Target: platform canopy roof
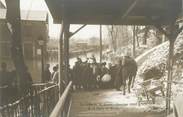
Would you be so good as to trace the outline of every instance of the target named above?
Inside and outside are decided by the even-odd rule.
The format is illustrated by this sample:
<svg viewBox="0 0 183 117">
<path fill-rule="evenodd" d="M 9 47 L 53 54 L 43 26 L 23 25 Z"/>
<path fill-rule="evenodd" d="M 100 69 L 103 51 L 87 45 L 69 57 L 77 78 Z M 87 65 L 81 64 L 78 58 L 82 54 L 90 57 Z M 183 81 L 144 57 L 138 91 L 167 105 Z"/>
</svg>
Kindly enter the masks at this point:
<svg viewBox="0 0 183 117">
<path fill-rule="evenodd" d="M 182 0 L 45 0 L 50 11 L 53 17 L 55 23 L 61 23 L 63 18 L 63 17 L 71 24 L 100 24 L 109 25 L 113 24 L 120 25 L 151 25 L 155 23 L 162 25 L 170 24 L 173 21 L 180 15 L 182 8 Z"/>
</svg>

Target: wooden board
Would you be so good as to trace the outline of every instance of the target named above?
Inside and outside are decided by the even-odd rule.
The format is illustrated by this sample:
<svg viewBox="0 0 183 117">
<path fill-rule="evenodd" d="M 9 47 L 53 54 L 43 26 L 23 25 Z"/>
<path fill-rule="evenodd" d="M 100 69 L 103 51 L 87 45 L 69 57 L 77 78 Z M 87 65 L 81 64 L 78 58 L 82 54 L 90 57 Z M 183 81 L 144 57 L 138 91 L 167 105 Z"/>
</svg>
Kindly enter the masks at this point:
<svg viewBox="0 0 183 117">
<path fill-rule="evenodd" d="M 121 91 L 109 90 L 100 90 L 98 91 L 78 91 L 73 93 L 72 96 L 72 104 L 70 110 L 70 116 L 68 117 L 164 117 L 165 115 L 164 111 L 159 111 L 153 110 L 146 105 L 138 106 L 138 101 L 136 96 L 134 93 L 124 96 Z"/>
</svg>

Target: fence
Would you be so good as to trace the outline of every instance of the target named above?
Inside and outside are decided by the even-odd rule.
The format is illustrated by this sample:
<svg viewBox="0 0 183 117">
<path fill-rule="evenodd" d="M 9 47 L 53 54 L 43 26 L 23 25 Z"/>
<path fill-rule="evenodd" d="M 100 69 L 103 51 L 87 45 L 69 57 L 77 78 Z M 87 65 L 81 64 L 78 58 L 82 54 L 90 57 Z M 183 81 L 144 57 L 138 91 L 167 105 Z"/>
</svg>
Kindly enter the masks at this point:
<svg viewBox="0 0 183 117">
<path fill-rule="evenodd" d="M 51 112 L 55 106 L 59 98 L 59 90 L 58 85 L 54 84 L 33 84 L 32 87 L 32 91 L 25 96 L 20 98 L 20 99 L 10 104 L 5 105 L 1 107 L 0 108 L 0 117 L 42 117 L 48 117 Z"/>
</svg>

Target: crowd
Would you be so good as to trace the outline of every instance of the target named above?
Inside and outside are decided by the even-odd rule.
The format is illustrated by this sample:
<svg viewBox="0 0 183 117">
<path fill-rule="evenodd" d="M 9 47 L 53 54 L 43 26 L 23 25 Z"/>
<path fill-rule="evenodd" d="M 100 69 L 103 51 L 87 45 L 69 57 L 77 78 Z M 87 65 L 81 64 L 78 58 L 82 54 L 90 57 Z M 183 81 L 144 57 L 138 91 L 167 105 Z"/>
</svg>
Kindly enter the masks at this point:
<svg viewBox="0 0 183 117">
<path fill-rule="evenodd" d="M 82 58 L 77 58 L 77 61 L 76 61 L 74 66 L 72 70 L 71 71 L 71 79 L 73 82 L 75 89 L 81 89 L 81 88 L 85 89 L 102 88 L 109 88 L 113 85 L 111 77 L 109 74 L 110 74 L 110 69 L 106 67 L 106 62 L 101 63 L 97 63 L 95 57 L 88 59 L 87 60 L 83 62 L 81 59 Z"/>
<path fill-rule="evenodd" d="M 73 81 L 73 88 L 76 89 L 86 89 L 103 88 L 109 88 L 113 86 L 113 79 L 110 77 L 112 76 L 111 73 L 112 66 L 110 64 L 110 68 L 106 67 L 106 62 L 101 63 L 97 63 L 97 62 L 94 56 L 90 58 L 85 59 L 87 60 L 86 61 L 82 61 L 82 59 L 78 57 L 77 58 L 77 62 L 76 60 L 75 64 L 72 69 L 70 67 L 69 70 L 69 78 L 67 81 L 63 77 L 61 82 L 64 84 L 69 81 Z M 47 64 L 44 71 L 44 82 L 50 82 L 59 83 L 58 70 L 58 65 L 56 65 L 53 67 L 52 74 L 50 71 L 50 66 L 51 65 Z M 63 72 L 65 72 L 64 70 Z"/>
</svg>

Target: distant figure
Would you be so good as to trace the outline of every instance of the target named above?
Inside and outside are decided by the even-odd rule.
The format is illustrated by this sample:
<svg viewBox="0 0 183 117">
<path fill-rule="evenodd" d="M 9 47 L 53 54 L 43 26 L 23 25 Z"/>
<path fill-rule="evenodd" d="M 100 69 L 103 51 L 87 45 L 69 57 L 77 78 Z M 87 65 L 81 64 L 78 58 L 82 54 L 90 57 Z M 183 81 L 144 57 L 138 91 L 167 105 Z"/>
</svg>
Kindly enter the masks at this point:
<svg viewBox="0 0 183 117">
<path fill-rule="evenodd" d="M 53 79 L 53 77 L 56 71 L 57 71 L 57 67 L 55 65 L 53 68 L 53 72 L 51 74 L 51 79 Z"/>
<path fill-rule="evenodd" d="M 85 66 L 82 72 L 83 81 L 83 85 L 84 89 L 88 89 L 92 88 L 91 85 L 92 80 L 93 82 L 92 75 L 92 68 L 90 67 L 90 63 L 85 63 Z"/>
<path fill-rule="evenodd" d="M 98 87 L 97 80 L 99 80 L 100 76 L 100 68 L 96 62 L 95 62 L 91 64 L 92 72 L 92 78 L 91 85 L 93 88 L 97 88 Z"/>
<path fill-rule="evenodd" d="M 81 64 L 82 62 L 81 58 L 77 57 L 77 59 L 76 63 Z"/>
<path fill-rule="evenodd" d="M 101 65 L 101 76 L 102 78 L 105 74 L 109 73 L 109 70 L 106 66 L 106 62 L 103 62 Z"/>
<path fill-rule="evenodd" d="M 46 64 L 43 74 L 43 82 L 45 83 L 50 81 L 51 79 L 51 73 L 49 69 L 50 68 L 50 64 Z"/>
<path fill-rule="evenodd" d="M 109 69 L 106 67 L 106 62 L 104 62 L 101 64 L 101 70 L 100 71 L 101 73 L 100 73 L 100 80 L 99 80 L 99 84 L 101 88 L 108 88 L 108 87 L 111 87 L 109 86 L 110 85 L 111 76 L 109 76 Z M 108 76 L 109 76 L 109 77 Z M 109 81 L 108 81 L 109 80 Z"/>
<path fill-rule="evenodd" d="M 111 77 L 110 86 L 112 89 L 114 86 L 114 80 L 115 82 L 117 68 L 118 66 L 110 63 L 109 66 L 109 73 Z"/>
<path fill-rule="evenodd" d="M 59 77 L 58 66 L 57 65 L 53 67 L 53 71 L 54 70 L 52 74 L 52 81 L 57 84 L 59 83 Z"/>
<path fill-rule="evenodd" d="M 96 63 L 96 59 L 94 55 L 93 53 L 91 58 L 93 61 L 93 63 Z"/>
<path fill-rule="evenodd" d="M 74 67 L 73 68 L 72 74 L 73 76 L 72 80 L 73 78 L 73 83 L 76 89 L 80 89 L 82 84 L 81 81 L 81 74 L 82 76 L 81 66 L 82 62 L 80 58 L 77 58 L 77 62 L 76 60 Z"/>
</svg>

